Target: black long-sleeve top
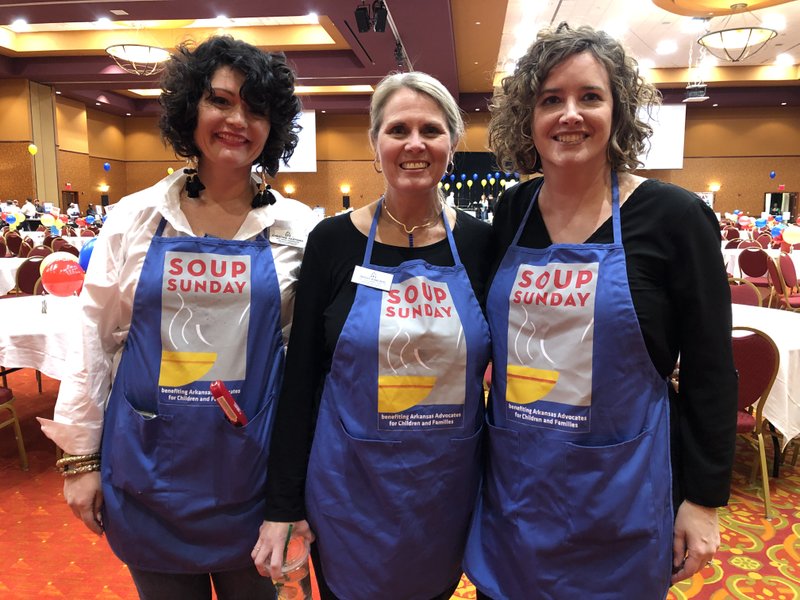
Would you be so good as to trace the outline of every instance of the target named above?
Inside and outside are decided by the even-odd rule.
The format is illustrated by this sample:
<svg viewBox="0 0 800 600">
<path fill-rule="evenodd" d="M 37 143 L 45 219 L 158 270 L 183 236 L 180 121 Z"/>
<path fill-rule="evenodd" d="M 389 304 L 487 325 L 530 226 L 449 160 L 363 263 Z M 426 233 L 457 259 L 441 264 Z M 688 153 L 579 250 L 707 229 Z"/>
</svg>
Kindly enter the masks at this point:
<svg viewBox="0 0 800 600">
<path fill-rule="evenodd" d="M 272 436 L 268 469 L 266 520 L 281 522 L 305 519 L 304 492 L 307 465 L 325 376 L 330 371 L 332 358 L 338 339 L 354 301 L 357 287 L 351 280 L 355 266 L 363 263 L 368 238 L 354 226 L 348 213 L 321 221 L 309 235 L 297 287 L 293 320 L 282 389 L 278 404 Z M 453 232 L 455 244 L 479 303 L 483 306 L 487 281 L 492 260 L 492 230 L 489 225 L 459 210 Z M 392 267 L 413 259 L 423 259 L 432 265 L 446 266 L 454 264 L 448 241 L 444 239 L 429 246 L 405 248 L 375 242 L 371 262 L 377 265 Z"/>
<path fill-rule="evenodd" d="M 620 218 L 627 273 L 634 307 L 649 354 L 656 369 L 664 377 L 670 376 L 680 355 L 680 393 L 670 396 L 674 508 L 683 498 L 710 508 L 726 504 L 729 495 L 736 426 L 737 381 L 731 346 L 731 303 L 726 271 L 720 250 L 719 226 L 713 211 L 695 195 L 681 188 L 655 180 L 645 180 L 621 206 Z M 511 242 L 542 179 L 538 178 L 512 187 L 503 194 L 496 207 L 493 224 L 495 232 L 495 262 L 492 268 L 492 277 Z M 521 233 L 519 245 L 542 249 L 552 244 L 537 203 Z M 614 240 L 610 217 L 585 241 L 593 243 L 610 243 Z"/>
</svg>

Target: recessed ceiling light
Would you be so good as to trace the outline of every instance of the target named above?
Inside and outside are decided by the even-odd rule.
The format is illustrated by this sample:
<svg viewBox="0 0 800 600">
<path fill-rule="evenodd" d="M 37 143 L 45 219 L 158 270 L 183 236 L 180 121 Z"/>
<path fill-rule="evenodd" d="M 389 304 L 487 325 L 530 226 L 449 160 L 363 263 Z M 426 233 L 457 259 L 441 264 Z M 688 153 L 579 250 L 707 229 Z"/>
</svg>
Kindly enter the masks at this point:
<svg viewBox="0 0 800 600">
<path fill-rule="evenodd" d="M 656 48 L 656 53 L 660 55 L 666 55 L 671 54 L 676 52 L 678 48 L 677 43 L 673 40 L 661 40 L 658 44 Z"/>
<path fill-rule="evenodd" d="M 714 103 L 713 105 L 712 103 L 712 107 L 717 107 L 719 106 L 718 103 Z"/>
<path fill-rule="evenodd" d="M 105 17 L 101 17 L 96 21 L 96 25 L 101 28 L 107 28 L 112 27 L 112 22 L 109 18 Z"/>
<path fill-rule="evenodd" d="M 58 90 L 57 90 L 54 92 L 58 95 L 61 95 L 62 92 Z"/>
<path fill-rule="evenodd" d="M 101 106 L 101 103 L 100 102 L 96 102 L 96 106 Z"/>
<path fill-rule="evenodd" d="M 775 65 L 785 67 L 793 67 L 795 62 L 794 59 L 790 54 L 786 53 L 781 53 L 776 56 L 775 61 Z"/>
<path fill-rule="evenodd" d="M 126 116 L 131 116 L 131 113 L 128 112 L 127 114 L 126 112 Z"/>
<path fill-rule="evenodd" d="M 480 108 L 475 108 L 475 111 L 478 112 L 480 111 Z"/>
<path fill-rule="evenodd" d="M 786 106 L 787 104 L 787 102 L 781 102 L 781 106 Z"/>
<path fill-rule="evenodd" d="M 476 21 L 475 24 L 477 25 L 481 25 L 481 22 L 480 21 Z"/>
<path fill-rule="evenodd" d="M 474 61 L 474 64 L 477 65 L 479 64 L 479 61 Z"/>
<path fill-rule="evenodd" d="M 321 110 L 321 113 L 325 114 L 326 112 L 326 110 Z"/>
</svg>

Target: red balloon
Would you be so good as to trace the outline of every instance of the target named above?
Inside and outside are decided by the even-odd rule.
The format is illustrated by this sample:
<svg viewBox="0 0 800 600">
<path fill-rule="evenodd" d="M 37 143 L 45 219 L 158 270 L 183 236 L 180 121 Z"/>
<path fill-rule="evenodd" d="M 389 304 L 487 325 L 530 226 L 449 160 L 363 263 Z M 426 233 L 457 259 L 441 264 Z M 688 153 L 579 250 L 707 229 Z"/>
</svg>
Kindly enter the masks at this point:
<svg viewBox="0 0 800 600">
<path fill-rule="evenodd" d="M 41 277 L 42 285 L 47 292 L 55 296 L 65 297 L 79 293 L 82 288 L 85 274 L 79 263 L 71 260 L 57 260 L 47 265 L 42 272 Z"/>
</svg>

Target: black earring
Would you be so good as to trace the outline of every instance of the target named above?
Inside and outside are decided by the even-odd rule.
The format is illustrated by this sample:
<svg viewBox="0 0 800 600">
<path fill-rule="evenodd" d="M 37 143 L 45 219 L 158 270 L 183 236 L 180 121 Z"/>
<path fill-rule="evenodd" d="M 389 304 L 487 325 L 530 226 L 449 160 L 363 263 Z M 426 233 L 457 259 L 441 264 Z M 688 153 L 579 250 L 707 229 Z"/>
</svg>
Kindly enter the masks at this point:
<svg viewBox="0 0 800 600">
<path fill-rule="evenodd" d="M 255 195 L 251 204 L 252 208 L 258 208 L 267 204 L 271 205 L 275 204 L 276 200 L 275 196 L 271 192 L 271 185 L 264 183 L 259 187 L 259 191 Z"/>
<path fill-rule="evenodd" d="M 205 185 L 200 180 L 197 174 L 197 169 L 191 168 L 185 168 L 183 173 L 187 175 L 185 186 L 188 197 L 193 198 L 198 198 L 201 191 L 205 190 Z"/>
</svg>

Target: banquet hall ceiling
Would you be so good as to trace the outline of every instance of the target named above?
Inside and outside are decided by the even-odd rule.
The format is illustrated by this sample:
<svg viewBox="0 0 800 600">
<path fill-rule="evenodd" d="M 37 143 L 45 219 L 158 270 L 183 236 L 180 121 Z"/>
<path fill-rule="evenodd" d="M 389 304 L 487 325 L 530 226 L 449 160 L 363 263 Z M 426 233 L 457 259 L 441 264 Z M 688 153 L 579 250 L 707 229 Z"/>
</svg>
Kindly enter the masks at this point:
<svg viewBox="0 0 800 600">
<path fill-rule="evenodd" d="M 125 73 L 104 52 L 105 46 L 122 42 L 172 47 L 184 40 L 200 40 L 213 33 L 224 31 L 269 50 L 284 50 L 297 72 L 305 107 L 335 113 L 359 113 L 367 110 L 370 90 L 384 75 L 398 69 L 397 40 L 405 50 L 404 66 L 431 73 L 445 83 L 466 111 L 484 110 L 494 84 L 513 53 L 514 35 L 529 43 L 538 27 L 566 20 L 572 25 L 587 23 L 612 30 L 637 58 L 653 60 L 652 80 L 663 90 L 667 101 L 681 101 L 687 81 L 690 46 L 697 57 L 696 34 L 684 31 L 689 15 L 709 17 L 712 30 L 729 10 L 728 0 L 459 0 L 385 0 L 390 16 L 385 32 L 359 32 L 354 13 L 361 0 L 95 0 L 22 0 L 0 2 L 0 79 L 26 79 L 52 86 L 66 97 L 114 114 L 150 115 L 158 111 L 156 102 L 128 90 L 157 88 L 157 76 L 142 77 Z M 723 64 L 707 77 L 710 99 L 721 106 L 755 106 L 800 105 L 800 0 L 751 0 L 753 12 L 742 16 L 755 21 L 772 12 L 782 16 L 787 26 L 764 49 L 743 63 Z M 678 49 L 670 55 L 656 55 L 656 43 L 667 38 L 675 40 Z M 794 55 L 795 65 L 779 68 L 771 65 L 780 52 Z M 10 25 L 19 18 L 27 20 L 27 27 Z M 308 13 L 316 13 L 318 23 L 308 22 Z M 112 24 L 96 25 L 99 18 L 109 19 Z"/>
</svg>

